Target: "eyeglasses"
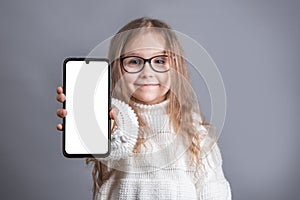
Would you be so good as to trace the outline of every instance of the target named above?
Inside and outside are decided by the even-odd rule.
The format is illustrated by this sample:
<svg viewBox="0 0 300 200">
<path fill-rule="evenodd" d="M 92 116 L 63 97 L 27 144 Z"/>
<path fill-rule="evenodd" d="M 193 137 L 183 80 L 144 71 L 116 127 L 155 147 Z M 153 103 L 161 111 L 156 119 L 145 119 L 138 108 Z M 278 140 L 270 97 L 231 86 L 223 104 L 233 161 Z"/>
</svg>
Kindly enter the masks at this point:
<svg viewBox="0 0 300 200">
<path fill-rule="evenodd" d="M 151 68 L 156 72 L 163 73 L 169 71 L 170 67 L 169 66 L 169 59 L 168 55 L 158 55 L 147 59 L 137 56 L 128 56 L 120 58 L 121 62 L 121 64 L 124 70 L 129 73 L 137 73 L 142 71 L 145 66 L 145 63 L 148 62 Z"/>
</svg>

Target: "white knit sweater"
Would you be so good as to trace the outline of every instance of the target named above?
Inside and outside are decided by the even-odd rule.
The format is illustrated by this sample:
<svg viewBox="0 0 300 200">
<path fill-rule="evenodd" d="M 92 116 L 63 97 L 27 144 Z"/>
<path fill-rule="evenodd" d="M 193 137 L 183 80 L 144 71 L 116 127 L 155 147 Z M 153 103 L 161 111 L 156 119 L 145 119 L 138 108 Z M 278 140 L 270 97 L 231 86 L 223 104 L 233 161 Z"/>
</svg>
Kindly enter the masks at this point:
<svg viewBox="0 0 300 200">
<path fill-rule="evenodd" d="M 140 154 L 136 155 L 127 152 L 132 152 L 133 145 L 128 145 L 127 141 L 116 135 L 112 143 L 113 149 L 109 157 L 100 161 L 103 163 L 102 172 L 104 179 L 101 185 L 100 191 L 96 197 L 100 200 L 109 199 L 116 200 L 120 199 L 129 200 L 134 200 L 139 199 L 144 200 L 153 200 L 157 199 L 162 200 L 231 200 L 231 193 L 229 184 L 224 176 L 222 168 L 222 160 L 218 146 L 207 137 L 202 143 L 203 154 L 202 163 L 200 169 L 195 174 L 195 168 L 190 165 L 189 151 L 188 150 L 189 143 L 183 134 L 174 134 L 173 128 L 168 126 L 168 116 L 164 110 L 168 102 L 165 101 L 154 105 L 148 105 L 136 104 L 140 114 L 151 129 L 146 130 L 147 134 L 145 141 L 145 146 L 142 146 Z M 120 133 L 129 138 L 133 138 L 136 142 L 137 135 L 131 135 L 127 133 Z M 120 149 L 126 149 L 126 151 L 120 151 Z M 199 131 L 204 128 L 198 127 Z"/>
</svg>

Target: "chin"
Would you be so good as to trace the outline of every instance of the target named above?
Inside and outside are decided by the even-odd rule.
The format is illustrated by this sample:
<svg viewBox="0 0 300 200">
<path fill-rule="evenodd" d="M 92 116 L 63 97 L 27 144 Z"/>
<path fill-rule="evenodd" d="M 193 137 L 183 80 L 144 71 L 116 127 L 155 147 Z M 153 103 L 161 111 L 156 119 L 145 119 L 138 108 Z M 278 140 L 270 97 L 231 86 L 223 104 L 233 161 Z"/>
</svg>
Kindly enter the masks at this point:
<svg viewBox="0 0 300 200">
<path fill-rule="evenodd" d="M 147 104 L 156 104 L 161 102 L 165 99 L 161 97 L 147 97 L 137 96 L 133 96 L 135 101 L 138 103 Z"/>
</svg>

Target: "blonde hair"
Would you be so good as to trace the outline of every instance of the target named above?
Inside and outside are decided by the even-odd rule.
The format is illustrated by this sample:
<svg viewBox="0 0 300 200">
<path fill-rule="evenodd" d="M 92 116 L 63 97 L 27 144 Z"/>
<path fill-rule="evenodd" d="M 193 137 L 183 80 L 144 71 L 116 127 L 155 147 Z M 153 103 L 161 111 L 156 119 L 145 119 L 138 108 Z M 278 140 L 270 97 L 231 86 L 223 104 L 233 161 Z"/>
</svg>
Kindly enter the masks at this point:
<svg viewBox="0 0 300 200">
<path fill-rule="evenodd" d="M 120 58 L 124 53 L 125 46 L 136 36 L 150 31 L 160 34 L 165 39 L 166 53 L 172 57 L 170 65 L 172 70 L 177 73 L 171 73 L 171 87 L 165 96 L 169 101 L 167 108 L 167 112 L 169 115 L 169 123 L 173 125 L 175 132 L 177 132 L 180 128 L 180 133 L 187 133 L 191 145 L 189 148 L 191 164 L 195 164 L 198 169 L 201 163 L 200 150 L 201 152 L 200 143 L 204 136 L 196 130 L 195 125 L 202 125 L 209 126 L 209 124 L 204 122 L 204 118 L 200 113 L 197 101 L 192 89 L 189 75 L 187 69 L 187 64 L 185 59 L 183 56 L 184 53 L 181 45 L 174 31 L 165 23 L 160 20 L 144 17 L 132 21 L 119 30 L 117 34 L 111 40 L 108 57 L 111 62 L 112 78 L 112 88 L 113 90 L 112 97 L 117 98 L 126 102 L 135 110 L 136 110 L 129 94 L 122 87 L 122 82 L 120 82 L 123 73 L 120 64 Z M 94 158 L 90 158 L 86 160 L 86 164 L 94 163 L 94 166 L 92 174 L 94 183 L 93 188 L 93 196 L 94 198 L 101 185 L 102 179 L 101 169 L 102 167 L 100 161 Z M 144 142 L 143 137 L 139 134 L 134 150 L 137 153 Z M 146 126 L 141 117 L 138 117 L 140 125 Z M 196 113 L 197 117 L 193 117 Z"/>
</svg>

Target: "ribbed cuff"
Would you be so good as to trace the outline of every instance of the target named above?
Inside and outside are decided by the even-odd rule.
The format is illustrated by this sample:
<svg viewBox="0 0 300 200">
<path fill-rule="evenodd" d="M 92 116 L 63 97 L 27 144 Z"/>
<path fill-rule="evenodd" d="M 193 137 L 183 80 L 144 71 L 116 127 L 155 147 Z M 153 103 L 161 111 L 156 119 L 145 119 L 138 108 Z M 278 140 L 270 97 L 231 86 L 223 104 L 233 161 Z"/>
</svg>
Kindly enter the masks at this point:
<svg viewBox="0 0 300 200">
<path fill-rule="evenodd" d="M 111 151 L 109 156 L 105 158 L 100 159 L 102 160 L 117 160 L 126 158 L 132 154 L 135 145 L 137 140 L 138 134 L 138 129 L 139 129 L 137 116 L 136 115 L 134 111 L 129 105 L 122 101 L 113 98 L 111 103 L 118 111 L 118 113 L 116 117 L 115 115 L 115 120 L 117 124 L 117 128 L 114 131 L 111 136 Z"/>
</svg>

